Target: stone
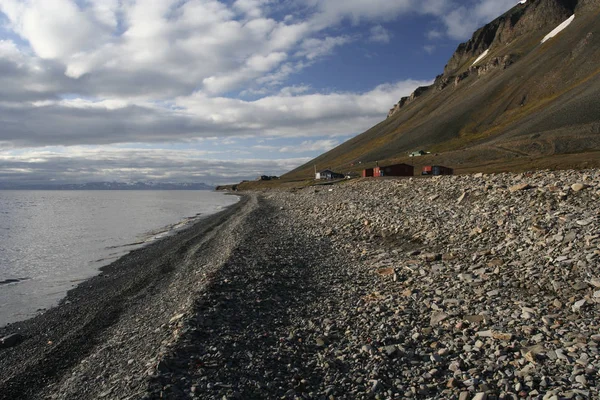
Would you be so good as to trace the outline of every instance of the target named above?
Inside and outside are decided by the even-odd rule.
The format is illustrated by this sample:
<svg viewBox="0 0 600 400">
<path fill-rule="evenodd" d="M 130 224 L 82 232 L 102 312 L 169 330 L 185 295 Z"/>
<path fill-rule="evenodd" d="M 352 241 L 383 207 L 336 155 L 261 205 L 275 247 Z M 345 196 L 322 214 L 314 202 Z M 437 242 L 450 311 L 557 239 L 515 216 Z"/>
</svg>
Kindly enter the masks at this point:
<svg viewBox="0 0 600 400">
<path fill-rule="evenodd" d="M 588 385 L 587 384 L 587 380 L 585 376 L 586 375 L 578 375 L 575 377 L 575 381 L 579 383 L 584 386 Z"/>
<path fill-rule="evenodd" d="M 381 276 L 389 276 L 394 275 L 395 271 L 394 268 L 382 268 L 377 270 L 377 274 Z"/>
<path fill-rule="evenodd" d="M 495 339 L 503 341 L 508 341 L 512 340 L 513 335 L 509 333 L 506 333 L 497 331 L 493 331 L 492 333 L 492 337 Z"/>
<path fill-rule="evenodd" d="M 486 400 L 487 398 L 487 394 L 482 392 L 475 394 L 475 395 L 472 400 Z"/>
<path fill-rule="evenodd" d="M 576 183 L 572 185 L 571 184 L 571 188 L 574 192 L 578 192 L 585 189 L 589 187 L 589 186 L 583 183 Z"/>
<path fill-rule="evenodd" d="M 582 307 L 586 304 L 586 302 L 585 298 L 574 303 L 572 307 L 573 312 L 577 312 L 581 311 Z"/>
<path fill-rule="evenodd" d="M 438 261 L 441 260 L 442 256 L 441 254 L 433 253 L 426 253 L 422 254 L 418 257 L 428 262 Z"/>
<path fill-rule="evenodd" d="M 464 317 L 464 320 L 469 322 L 470 323 L 482 323 L 485 319 L 486 318 L 482 315 L 470 315 Z"/>
<path fill-rule="evenodd" d="M 510 187 L 509 190 L 512 194 L 514 192 L 528 190 L 533 188 L 532 186 L 526 183 L 522 183 L 524 184 L 518 184 Z"/>
<path fill-rule="evenodd" d="M 430 319 L 430 325 L 433 326 L 437 325 L 438 324 L 448 318 L 448 314 L 447 314 L 443 312 L 433 312 Z"/>
<path fill-rule="evenodd" d="M 398 350 L 396 346 L 392 345 L 390 345 L 384 347 L 384 350 L 387 356 L 391 357 L 395 355 L 396 354 Z"/>
<path fill-rule="evenodd" d="M 597 288 L 600 288 L 600 279 L 598 278 L 592 278 L 591 280 L 590 278 L 589 284 Z"/>
<path fill-rule="evenodd" d="M 173 324 L 180 320 L 184 317 L 185 314 L 181 313 L 174 316 L 169 320 L 169 324 Z"/>
<path fill-rule="evenodd" d="M 457 200 L 457 204 L 461 204 L 465 199 L 467 195 L 466 191 L 465 193 L 464 191 L 459 198 Z"/>
</svg>

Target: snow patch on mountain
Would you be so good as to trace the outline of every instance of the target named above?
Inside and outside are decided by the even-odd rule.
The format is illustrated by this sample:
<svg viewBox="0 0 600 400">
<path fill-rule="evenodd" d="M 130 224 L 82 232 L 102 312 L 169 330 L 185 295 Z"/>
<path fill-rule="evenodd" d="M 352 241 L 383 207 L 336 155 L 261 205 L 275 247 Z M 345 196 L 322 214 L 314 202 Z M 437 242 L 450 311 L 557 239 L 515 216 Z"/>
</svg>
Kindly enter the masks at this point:
<svg viewBox="0 0 600 400">
<path fill-rule="evenodd" d="M 473 63 L 471 66 L 473 66 L 475 65 L 486 57 L 489 53 L 489 49 L 486 49 Z"/>
<path fill-rule="evenodd" d="M 564 30 L 565 29 L 572 23 L 575 18 L 575 14 L 572 15 L 572 16 L 565 21 L 559 25 L 547 35 L 542 39 L 541 43 L 545 43 L 548 40 L 554 37 Z"/>
</svg>

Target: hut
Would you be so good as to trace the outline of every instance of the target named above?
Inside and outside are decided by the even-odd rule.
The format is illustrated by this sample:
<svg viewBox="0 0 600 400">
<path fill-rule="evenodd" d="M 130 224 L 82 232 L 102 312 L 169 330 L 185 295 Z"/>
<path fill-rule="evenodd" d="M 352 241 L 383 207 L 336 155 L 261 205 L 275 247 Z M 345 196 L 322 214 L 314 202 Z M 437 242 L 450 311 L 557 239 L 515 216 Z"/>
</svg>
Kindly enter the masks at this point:
<svg viewBox="0 0 600 400">
<path fill-rule="evenodd" d="M 374 175 L 374 168 L 369 168 L 362 171 L 362 177 L 373 177 Z"/>
<path fill-rule="evenodd" d="M 411 157 L 417 157 L 422 156 L 428 154 L 428 153 L 423 150 L 419 150 L 414 152 L 413 152 L 408 155 Z"/>
<path fill-rule="evenodd" d="M 315 179 L 324 179 L 328 180 L 337 179 L 344 179 L 346 175 L 338 173 L 337 173 L 330 170 L 326 170 L 316 173 Z"/>
<path fill-rule="evenodd" d="M 430 175 L 434 176 L 445 175 L 453 175 L 454 172 L 452 168 L 450 168 L 442 166 L 424 166 L 422 170 L 422 175 Z"/>
<path fill-rule="evenodd" d="M 392 165 L 383 167 L 375 167 L 373 172 L 375 177 L 390 176 L 414 176 L 414 168 L 412 165 L 404 164 L 396 164 Z"/>
</svg>

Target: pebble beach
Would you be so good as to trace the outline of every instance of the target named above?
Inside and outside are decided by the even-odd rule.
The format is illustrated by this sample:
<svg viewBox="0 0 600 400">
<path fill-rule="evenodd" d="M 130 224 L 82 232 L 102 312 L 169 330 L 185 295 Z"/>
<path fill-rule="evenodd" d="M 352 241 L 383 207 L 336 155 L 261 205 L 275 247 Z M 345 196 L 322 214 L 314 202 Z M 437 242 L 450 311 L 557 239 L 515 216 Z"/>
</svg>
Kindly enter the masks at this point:
<svg viewBox="0 0 600 400">
<path fill-rule="evenodd" d="M 241 202 L 177 235 L 136 251 L 105 268 L 102 275 L 80 285 L 57 307 L 36 318 L 2 328 L 0 336 L 19 335 L 15 343 L 0 349 L 0 399 L 257 399 L 262 398 L 295 399 L 591 399 L 599 397 L 600 344 L 600 170 L 585 170 L 395 179 L 359 179 L 328 186 L 244 194 Z"/>
</svg>

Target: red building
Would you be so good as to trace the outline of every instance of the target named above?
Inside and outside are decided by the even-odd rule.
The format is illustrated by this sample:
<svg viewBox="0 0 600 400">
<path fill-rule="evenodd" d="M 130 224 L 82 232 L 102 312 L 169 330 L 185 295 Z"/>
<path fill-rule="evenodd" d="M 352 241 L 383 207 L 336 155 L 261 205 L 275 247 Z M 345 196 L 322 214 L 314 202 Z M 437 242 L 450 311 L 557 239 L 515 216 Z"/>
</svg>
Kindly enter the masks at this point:
<svg viewBox="0 0 600 400">
<path fill-rule="evenodd" d="M 451 168 L 446 167 L 442 166 L 424 166 L 422 170 L 422 175 L 431 175 L 435 176 L 444 175 L 453 175 L 453 169 Z"/>
<path fill-rule="evenodd" d="M 363 170 L 362 175 L 363 179 L 365 177 L 373 177 L 374 175 L 374 169 L 372 168 L 367 169 Z"/>
<path fill-rule="evenodd" d="M 377 167 L 373 168 L 375 177 L 388 176 L 414 176 L 414 168 L 412 165 L 404 164 L 398 164 L 382 167 Z"/>
</svg>

